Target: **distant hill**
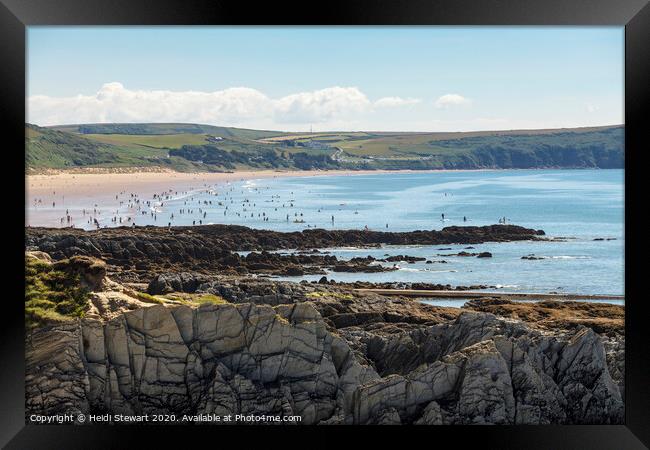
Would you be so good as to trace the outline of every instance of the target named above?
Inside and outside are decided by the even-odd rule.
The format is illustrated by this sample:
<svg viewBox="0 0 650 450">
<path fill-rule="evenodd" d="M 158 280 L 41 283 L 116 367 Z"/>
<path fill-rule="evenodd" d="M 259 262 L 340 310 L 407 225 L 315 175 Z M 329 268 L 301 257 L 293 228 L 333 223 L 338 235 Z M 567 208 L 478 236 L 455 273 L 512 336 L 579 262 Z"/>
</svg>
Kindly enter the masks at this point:
<svg viewBox="0 0 650 450">
<path fill-rule="evenodd" d="M 137 124 L 121 124 L 89 124 L 56 126 L 51 128 L 56 130 L 82 134 L 109 134 L 132 135 L 176 135 L 181 134 L 216 135 L 236 138 L 253 139 L 260 139 L 284 135 L 280 132 L 256 130 L 195 124 L 173 123 Z"/>
<path fill-rule="evenodd" d="M 345 132 L 289 133 L 194 124 L 86 124 L 46 127 L 26 124 L 26 167 L 31 171 L 88 167 L 159 167 L 182 171 L 219 171 L 245 169 L 416 169 L 549 168 L 624 168 L 624 126 L 614 126 L 545 130 L 524 130 L 448 133 Z"/>
<path fill-rule="evenodd" d="M 87 137 L 83 135 L 26 124 L 26 141 L 25 162 L 28 170 L 51 169 L 64 169 L 84 167 L 109 167 L 158 166 L 170 166 L 165 157 L 167 152 L 165 150 L 131 145 L 118 145 Z"/>
</svg>

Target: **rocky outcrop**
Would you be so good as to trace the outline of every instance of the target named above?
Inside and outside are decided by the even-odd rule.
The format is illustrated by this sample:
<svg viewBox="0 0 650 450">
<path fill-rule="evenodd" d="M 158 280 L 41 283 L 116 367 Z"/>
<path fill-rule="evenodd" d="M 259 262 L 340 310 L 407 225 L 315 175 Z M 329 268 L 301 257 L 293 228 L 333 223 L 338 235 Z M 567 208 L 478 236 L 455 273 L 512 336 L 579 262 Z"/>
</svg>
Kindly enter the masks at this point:
<svg viewBox="0 0 650 450">
<path fill-rule="evenodd" d="M 409 386 L 423 373 L 435 372 L 433 368 L 449 370 L 448 364 L 454 363 L 452 383 L 456 386 L 450 395 L 434 395 L 433 399 L 439 403 L 443 423 L 598 423 L 594 416 L 602 413 L 601 419 L 608 423 L 621 423 L 623 415 L 623 404 L 620 390 L 609 373 L 603 342 L 599 336 L 586 327 L 564 337 L 550 336 L 532 331 L 523 324 L 503 321 L 490 314 L 461 314 L 455 322 L 395 336 L 366 335 L 357 341 L 370 360 L 377 366 L 379 374 L 391 379 L 394 386 L 399 381 Z M 407 409 L 414 402 L 405 396 L 384 406 Z M 591 397 L 597 391 L 598 398 Z"/>
<path fill-rule="evenodd" d="M 60 412 L 93 412 L 134 413 L 300 415 L 304 424 L 455 424 L 622 423 L 623 403 L 619 386 L 612 378 L 604 343 L 599 335 L 584 326 L 566 334 L 550 334 L 486 313 L 466 312 L 449 321 L 409 328 L 382 321 L 333 326 L 332 314 L 325 320 L 315 306 L 321 298 L 313 301 L 269 306 L 249 303 L 174 307 L 158 305 L 123 313 L 108 321 L 83 319 L 73 323 L 35 330 L 27 339 L 27 413 L 52 414 Z"/>
<path fill-rule="evenodd" d="M 413 263 L 421 261 L 426 261 L 426 258 L 422 257 L 417 257 L 406 255 L 397 255 L 395 256 L 390 256 L 386 257 L 383 259 L 381 259 L 381 261 L 390 262 L 402 262 Z"/>
<path fill-rule="evenodd" d="M 342 287 L 347 287 L 357 289 L 397 289 L 420 290 L 453 290 L 458 291 L 492 289 L 499 289 L 494 285 L 471 285 L 467 286 L 461 285 L 453 286 L 450 284 L 428 283 L 416 282 L 369 282 L 365 281 L 345 282 L 337 282 L 334 280 L 328 280 L 323 282 L 325 283 Z"/>
<path fill-rule="evenodd" d="M 303 285 L 277 281 L 272 281 L 262 278 L 250 278 L 245 280 L 240 277 L 216 276 L 207 276 L 203 274 L 194 272 L 163 272 L 158 274 L 149 282 L 147 292 L 151 294 L 162 294 L 175 291 L 180 292 L 195 292 L 198 287 L 207 283 L 219 290 L 227 290 L 229 286 L 246 285 L 256 285 L 259 289 L 276 292 L 280 290 L 289 291 L 296 290 L 301 293 L 306 289 Z M 364 281 L 346 282 L 338 282 L 334 280 L 329 280 L 325 277 L 321 277 L 317 283 L 345 289 L 398 289 L 421 290 L 451 290 L 458 291 L 492 289 L 498 289 L 493 285 L 484 285 L 454 286 L 447 284 L 412 282 L 368 282 Z"/>
<path fill-rule="evenodd" d="M 298 283 L 234 278 L 227 281 L 222 279 L 203 283 L 195 292 L 215 295 L 233 303 L 250 303 L 273 306 L 310 301 L 331 329 L 355 326 L 374 328 L 379 324 L 393 324 L 405 330 L 410 325 L 427 325 L 436 324 L 456 318 L 462 312 L 457 308 L 444 308 L 434 307 L 409 299 L 397 297 L 390 298 L 372 293 L 360 293 L 320 283 Z M 149 285 L 150 292 L 155 281 Z"/>
<path fill-rule="evenodd" d="M 625 306 L 605 303 L 593 303 L 582 301 L 570 301 L 546 300 L 535 302 L 519 302 L 496 298 L 471 299 L 464 305 L 465 309 L 490 313 L 500 316 L 523 321 L 531 326 L 547 330 L 563 331 L 570 330 L 583 326 L 593 329 L 597 333 L 605 334 L 611 336 L 625 335 Z"/>
<path fill-rule="evenodd" d="M 344 410 L 346 400 L 357 386 L 377 376 L 371 368 L 362 366 L 350 357 L 349 349 L 340 339 L 328 332 L 315 309 L 305 303 L 275 307 L 250 305 L 206 305 L 198 308 L 154 306 L 127 313 L 106 323 L 90 320 L 33 333 L 28 344 L 27 409 L 44 413 L 107 411 L 126 414 L 147 413 L 184 413 L 300 415 L 305 423 L 317 423 L 331 417 L 337 409 Z"/>
<path fill-rule="evenodd" d="M 491 258 L 493 253 L 487 252 L 474 253 L 470 252 L 462 251 L 461 252 L 450 254 L 439 254 L 436 256 L 445 256 L 450 257 L 448 256 L 468 257 L 487 258 Z"/>
<path fill-rule="evenodd" d="M 153 295 L 160 294 L 165 294 L 173 292 L 186 292 L 190 293 L 195 292 L 200 285 L 209 281 L 209 278 L 201 274 L 185 272 L 177 273 L 171 272 L 157 275 L 149 284 L 147 290 L 148 293 Z"/>
<path fill-rule="evenodd" d="M 283 265 L 334 265 L 337 259 L 333 256 L 296 254 L 291 256 L 264 254 L 242 257 L 236 251 L 265 251 L 287 249 L 306 249 L 348 246 L 365 247 L 383 245 L 436 245 L 440 244 L 498 242 L 540 239 L 544 232 L 513 225 L 498 225 L 475 227 L 447 227 L 439 231 L 385 232 L 354 230 L 333 230 L 311 229 L 300 232 L 280 232 L 252 229 L 240 226 L 218 225 L 164 228 L 160 227 L 113 228 L 90 231 L 66 229 L 27 228 L 25 234 L 26 249 L 47 252 L 55 261 L 77 255 L 103 258 L 108 264 L 130 271 L 131 276 L 145 276 L 153 271 L 176 269 L 183 272 L 190 265 L 194 271 L 228 270 L 234 274 L 276 269 L 279 262 Z"/>
<path fill-rule="evenodd" d="M 88 290 L 88 308 L 83 318 L 31 328 L 27 334 L 26 414 L 87 413 L 141 414 L 148 413 L 188 414 L 300 416 L 303 424 L 587 424 L 622 423 L 624 407 L 624 307 L 572 302 L 516 303 L 498 299 L 470 300 L 463 309 L 433 307 L 411 299 L 350 290 L 354 285 L 326 281 L 293 283 L 253 277 L 218 275 L 200 270 L 202 252 L 218 252 L 204 243 L 188 256 L 188 247 L 182 247 L 181 256 L 191 258 L 190 272 L 163 270 L 149 281 L 148 295 L 141 292 L 147 284 L 122 284 L 104 275 L 117 267 L 83 254 L 52 261 L 46 253 L 31 250 L 26 256 L 55 266 Z M 76 247 L 75 253 L 103 253 L 109 245 L 112 256 L 146 251 L 135 247 L 72 239 L 65 242 Z M 262 252 L 243 256 L 229 251 L 222 257 L 234 264 L 267 264 L 279 255 Z M 332 258 L 311 251 L 294 257 L 296 262 L 284 268 L 303 267 L 304 258 Z M 172 246 L 155 263 L 165 268 L 175 257 Z M 146 257 L 123 269 L 128 272 L 149 271 L 136 266 L 148 262 Z M 376 265 L 374 258 L 356 258 L 350 265 Z M 412 289 L 452 288 L 412 282 Z"/>
</svg>

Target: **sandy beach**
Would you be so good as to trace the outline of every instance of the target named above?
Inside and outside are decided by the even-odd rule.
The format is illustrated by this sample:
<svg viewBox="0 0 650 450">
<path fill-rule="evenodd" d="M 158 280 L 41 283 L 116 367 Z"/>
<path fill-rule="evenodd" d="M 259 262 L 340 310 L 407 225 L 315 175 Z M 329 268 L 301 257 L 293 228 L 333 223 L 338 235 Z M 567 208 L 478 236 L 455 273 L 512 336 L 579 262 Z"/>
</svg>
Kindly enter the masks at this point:
<svg viewBox="0 0 650 450">
<path fill-rule="evenodd" d="M 367 170 L 363 171 L 330 170 L 290 171 L 263 170 L 259 171 L 240 171 L 228 173 L 200 172 L 195 173 L 142 171 L 138 172 L 103 172 L 99 171 L 77 172 L 63 172 L 47 174 L 26 174 L 26 213 L 25 220 L 26 226 L 46 226 L 57 227 L 66 226 L 66 222 L 61 222 L 61 218 L 66 216 L 68 211 L 77 213 L 83 209 L 90 210 L 96 207 L 104 211 L 117 209 L 123 200 L 132 193 L 141 198 L 149 198 L 155 194 L 171 190 L 180 192 L 201 189 L 210 185 L 254 179 L 285 177 L 304 177 L 344 175 L 358 175 L 384 173 L 390 173 L 396 171 Z"/>
<path fill-rule="evenodd" d="M 308 177 L 328 175 L 357 175 L 396 172 L 392 171 L 369 170 L 359 171 L 333 170 L 325 171 L 314 170 L 304 171 L 285 171 L 263 170 L 261 171 L 241 171 L 226 173 L 202 172 L 189 173 L 177 172 L 108 172 L 89 172 L 85 173 L 75 172 L 63 172 L 52 174 L 42 174 L 26 175 L 26 206 L 32 205 L 33 200 L 40 198 L 44 199 L 65 198 L 70 201 L 81 199 L 95 198 L 100 199 L 114 197 L 116 192 L 135 192 L 145 196 L 172 188 L 176 190 L 184 190 L 200 188 L 206 184 L 211 184 L 265 178 L 288 177 Z"/>
<path fill-rule="evenodd" d="M 26 174 L 27 201 L 42 197 L 52 196 L 53 191 L 69 198 L 109 195 L 115 191 L 138 192 L 144 194 L 159 192 L 173 187 L 179 189 L 186 187 L 198 188 L 206 184 L 264 178 L 287 177 L 305 177 L 347 175 L 347 176 L 387 173 L 433 173 L 454 172 L 454 170 L 318 170 L 293 171 L 263 170 L 259 171 L 216 172 L 194 172 L 190 173 L 167 171 L 101 172 L 97 171 L 77 172 L 62 172 L 47 174 Z"/>
</svg>

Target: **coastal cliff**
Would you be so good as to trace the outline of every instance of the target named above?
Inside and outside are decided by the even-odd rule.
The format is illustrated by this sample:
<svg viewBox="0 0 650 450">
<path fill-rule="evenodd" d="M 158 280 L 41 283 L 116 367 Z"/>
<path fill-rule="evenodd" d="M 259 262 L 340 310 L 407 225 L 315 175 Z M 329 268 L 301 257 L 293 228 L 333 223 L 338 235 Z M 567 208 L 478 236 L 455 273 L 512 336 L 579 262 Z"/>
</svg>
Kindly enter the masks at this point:
<svg viewBox="0 0 650 450">
<path fill-rule="evenodd" d="M 295 283 L 220 276 L 207 281 L 195 277 L 190 289 L 170 283 L 178 289 L 165 295 L 143 294 L 106 276 L 106 265 L 85 255 L 53 262 L 42 252 L 31 252 L 27 259 L 40 261 L 41 268 L 67 273 L 88 292 L 84 315 L 30 328 L 26 338 L 26 414 L 84 413 L 201 415 L 206 414 L 300 416 L 302 424 L 605 424 L 623 422 L 624 358 L 623 307 L 613 305 L 576 309 L 576 315 L 567 314 L 562 304 L 521 305 L 500 301 L 472 301 L 462 309 L 434 307 L 404 298 L 392 298 L 319 283 Z M 178 276 L 171 272 L 150 280 L 149 292 L 162 282 Z M 598 317 L 611 321 L 606 329 L 591 326 Z"/>
<path fill-rule="evenodd" d="M 624 167 L 624 126 L 551 129 L 445 133 L 421 133 L 393 132 L 389 133 L 355 132 L 311 133 L 308 137 L 298 134 L 192 124 L 123 124 L 89 124 L 49 127 L 26 124 L 26 165 L 29 171 L 90 168 L 123 169 L 133 167 L 186 172 L 219 172 L 245 169 L 256 170 L 272 169 L 287 170 L 364 170 L 387 169 L 392 170 L 586 168 L 619 169 Z"/>
<path fill-rule="evenodd" d="M 483 424 L 622 423 L 624 410 L 621 393 L 608 368 L 605 348 L 598 335 L 587 327 L 562 335 L 550 336 L 518 323 L 499 319 L 492 314 L 467 312 L 446 323 L 385 335 L 366 331 L 345 329 L 340 335 L 329 329 L 310 302 L 276 306 L 244 304 L 166 307 L 159 305 L 127 312 L 105 323 L 89 319 L 38 331 L 29 337 L 27 356 L 27 413 L 82 412 L 208 414 L 301 415 L 303 424 Z"/>
</svg>

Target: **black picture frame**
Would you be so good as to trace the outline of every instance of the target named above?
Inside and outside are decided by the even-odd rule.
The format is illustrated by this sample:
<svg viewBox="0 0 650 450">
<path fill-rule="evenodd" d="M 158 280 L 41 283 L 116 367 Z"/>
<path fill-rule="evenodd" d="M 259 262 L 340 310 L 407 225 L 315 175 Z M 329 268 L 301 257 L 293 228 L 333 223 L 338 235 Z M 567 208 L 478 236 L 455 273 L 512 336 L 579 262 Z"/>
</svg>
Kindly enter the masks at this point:
<svg viewBox="0 0 650 450">
<path fill-rule="evenodd" d="M 337 444 L 340 433 L 356 432 L 381 438 L 388 433 L 434 440 L 430 445 L 440 445 L 445 437 L 456 446 L 472 442 L 484 448 L 579 449 L 637 449 L 650 447 L 650 362 L 646 346 L 649 340 L 646 300 L 642 295 L 641 264 L 633 264 L 642 251 L 636 240 L 642 238 L 642 213 L 633 200 L 644 191 L 641 155 L 649 113 L 650 37 L 650 7 L 647 0 L 421 0 L 405 2 L 382 0 L 307 2 L 300 4 L 258 3 L 209 0 L 0 0 L 0 121 L 4 126 L 2 159 L 6 165 L 4 195 L 8 211 L 16 211 L 25 206 L 18 186 L 25 186 L 24 155 L 18 150 L 24 147 L 26 51 L 26 27 L 34 25 L 548 25 L 625 26 L 625 137 L 626 143 L 625 190 L 626 199 L 625 218 L 626 354 L 625 425 L 599 426 L 510 426 L 478 427 L 464 426 L 442 427 L 298 427 L 301 434 L 314 434 L 319 443 Z M 0 444 L 9 448 L 125 448 L 136 442 L 134 435 L 141 435 L 150 447 L 174 437 L 187 444 L 200 437 L 224 439 L 224 434 L 243 436 L 244 429 L 237 427 L 195 427 L 24 425 L 24 312 L 18 280 L 23 276 L 24 247 L 20 237 L 24 231 L 24 222 L 17 216 L 4 218 L 3 222 L 12 224 L 3 241 L 5 276 L 2 305 L 0 380 Z M 277 433 L 277 439 L 297 445 L 314 445 L 312 439 L 299 441 L 284 427 L 255 428 L 255 433 Z"/>
</svg>

